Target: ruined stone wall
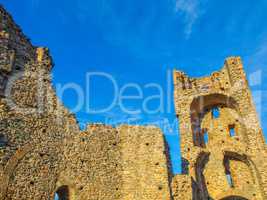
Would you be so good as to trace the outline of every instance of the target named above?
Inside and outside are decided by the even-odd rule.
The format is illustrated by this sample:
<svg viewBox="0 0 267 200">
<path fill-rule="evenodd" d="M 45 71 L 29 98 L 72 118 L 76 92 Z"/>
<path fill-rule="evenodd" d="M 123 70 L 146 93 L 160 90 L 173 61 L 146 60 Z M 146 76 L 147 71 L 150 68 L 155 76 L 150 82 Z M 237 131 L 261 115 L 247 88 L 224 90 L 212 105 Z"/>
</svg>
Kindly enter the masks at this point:
<svg viewBox="0 0 267 200">
<path fill-rule="evenodd" d="M 154 127 L 131 126 L 125 125 L 116 128 L 99 124 L 89 125 L 85 131 L 80 131 L 75 118 L 58 100 L 52 87 L 50 74 L 53 63 L 47 48 L 33 46 L 5 10 L 0 6 L 0 189 L 0 200 L 53 200 L 56 193 L 70 200 L 126 200 L 174 200 L 187 199 L 202 200 L 210 198 L 218 200 L 228 197 L 241 197 L 252 200 L 267 200 L 267 155 L 266 146 L 247 82 L 240 58 L 236 57 L 228 58 L 221 71 L 213 73 L 210 77 L 192 78 L 181 72 L 175 71 L 174 75 L 175 91 L 175 107 L 180 123 L 181 145 L 183 174 L 172 177 L 168 146 L 163 135 L 159 129 Z M 221 115 L 215 119 L 213 111 L 215 106 L 219 111 Z M 208 141 L 203 137 L 208 133 Z M 229 135 L 234 130 L 235 136 Z"/>
<path fill-rule="evenodd" d="M 64 141 L 71 136 L 79 131 L 75 118 L 59 103 L 51 86 L 50 81 L 50 71 L 52 67 L 52 62 L 47 49 L 34 47 L 24 35 L 17 25 L 13 21 L 10 15 L 0 6 L 0 53 L 1 57 L 0 62 L 1 91 L 0 106 L 0 199 L 17 199 L 24 200 L 35 199 L 37 200 L 42 199 L 46 200 L 53 196 L 56 185 L 57 177 L 62 160 Z"/>
<path fill-rule="evenodd" d="M 193 186 L 191 182 L 191 177 L 187 175 L 175 175 L 172 179 L 171 189 L 172 191 L 172 196 L 173 200 L 192 199 L 193 199 L 192 188 Z"/>
<path fill-rule="evenodd" d="M 123 187 L 123 199 L 129 199 L 136 200 L 140 199 L 161 200 L 170 200 L 170 193 L 169 170 L 168 155 L 167 146 L 165 146 L 164 138 L 160 129 L 153 127 L 148 127 L 120 126 L 119 131 L 121 139 L 122 157 L 122 169 Z"/>
<path fill-rule="evenodd" d="M 1 200 L 13 199 L 26 200 L 54 199 L 55 193 L 67 199 L 87 200 L 133 199 L 160 199 L 165 200 L 171 198 L 170 189 L 170 165 L 168 155 L 168 149 L 163 136 L 159 129 L 150 127 L 140 127 L 122 126 L 118 128 L 102 125 L 89 125 L 86 131 L 80 131 L 75 118 L 58 100 L 52 87 L 50 73 L 53 63 L 47 48 L 34 47 L 14 22 L 11 16 L 0 6 L 0 45 L 0 53 L 1 57 L 0 64 L 1 89 L 0 110 L 0 188 Z"/>
<path fill-rule="evenodd" d="M 171 198 L 168 175 L 168 167 L 163 136 L 159 129 L 151 127 L 128 126 L 124 125 L 117 128 L 98 124 L 94 125 L 89 125 L 86 131 L 79 134 L 74 141 L 70 141 L 66 147 L 65 155 L 64 168 L 60 169 L 61 173 L 58 180 L 57 187 L 67 185 L 70 191 L 71 199 L 75 200 L 84 199 L 93 200 L 104 199 L 108 200 L 113 199 L 129 199 L 134 200 L 145 199 L 166 200 Z"/>
<path fill-rule="evenodd" d="M 221 71 L 215 72 L 209 77 L 195 78 L 191 78 L 182 72 L 174 71 L 174 77 L 175 89 L 174 93 L 175 97 L 175 105 L 180 124 L 181 144 L 181 149 L 183 160 L 183 169 L 189 178 L 183 183 L 175 180 L 180 180 L 178 175 L 173 182 L 173 191 L 176 187 L 176 193 L 182 192 L 187 195 L 187 199 L 208 199 L 206 198 L 219 199 L 234 196 L 250 199 L 267 199 L 266 182 L 267 177 L 266 170 L 266 146 L 262 132 L 252 99 L 251 93 L 248 85 L 241 61 L 240 57 L 232 57 L 227 59 Z M 191 194 L 182 189 L 189 185 L 191 185 Z M 218 117 L 214 116 L 215 108 L 219 113 Z M 230 135 L 232 130 L 235 135 Z M 208 137 L 208 141 L 205 141 L 205 137 Z"/>
<path fill-rule="evenodd" d="M 71 198 L 69 199 L 77 200 L 84 199 L 93 200 L 104 199 L 102 200 L 117 199 L 122 199 L 121 190 L 122 190 L 121 163 L 121 153 L 119 145 L 120 141 L 119 135 L 117 129 L 107 126 L 98 124 L 88 126 L 87 130 L 75 136 L 74 140 L 67 143 L 65 150 L 64 166 L 63 164 L 60 169 L 61 173 L 58 179 L 57 187 L 65 185 L 69 187 Z"/>
</svg>

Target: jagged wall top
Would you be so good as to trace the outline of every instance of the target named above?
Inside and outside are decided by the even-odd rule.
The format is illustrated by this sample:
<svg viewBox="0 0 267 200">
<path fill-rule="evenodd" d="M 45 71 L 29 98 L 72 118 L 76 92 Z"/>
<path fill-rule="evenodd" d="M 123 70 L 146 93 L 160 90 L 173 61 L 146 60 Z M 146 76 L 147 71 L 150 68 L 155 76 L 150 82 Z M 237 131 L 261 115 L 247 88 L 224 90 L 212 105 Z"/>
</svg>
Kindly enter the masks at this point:
<svg viewBox="0 0 267 200">
<path fill-rule="evenodd" d="M 233 56 L 225 59 L 224 65 L 221 70 L 214 72 L 209 76 L 202 77 L 198 78 L 189 77 L 188 75 L 183 72 L 178 70 L 174 70 L 174 78 L 175 76 L 174 83 L 176 84 L 183 79 L 187 79 L 187 78 L 191 80 L 192 82 L 200 80 L 203 80 L 207 78 L 211 78 L 213 80 L 218 79 L 218 78 L 220 75 L 220 73 L 224 74 L 224 72 L 226 72 L 230 73 L 231 69 L 231 68 L 235 68 L 235 70 L 239 70 L 241 73 L 241 70 L 244 74 L 244 71 L 242 63 L 241 57 L 237 56 Z"/>
<path fill-rule="evenodd" d="M 6 11 L 2 5 L 0 5 L 0 20 L 1 18 L 0 28 L 1 32 L 5 32 L 8 33 L 12 30 L 19 38 L 33 48 L 35 48 L 31 43 L 28 37 L 25 35 L 24 34 L 21 29 L 14 21 L 11 15 Z"/>
<path fill-rule="evenodd" d="M 224 65 L 221 70 L 213 73 L 209 76 L 197 78 L 192 78 L 187 75 L 183 72 L 174 70 L 174 79 L 175 95 L 177 111 L 182 107 L 183 102 L 190 101 L 194 98 L 199 96 L 206 95 L 212 93 L 231 94 L 240 89 L 248 87 L 246 76 L 243 67 L 242 62 L 240 57 L 230 57 L 225 60 Z"/>
<path fill-rule="evenodd" d="M 225 89 L 229 88 L 231 83 L 232 83 L 231 78 L 232 74 L 231 72 L 231 68 L 235 68 L 235 72 L 236 70 L 240 71 L 240 74 L 244 74 L 243 69 L 240 57 L 230 57 L 225 60 L 225 63 L 223 67 L 220 71 L 214 72 L 209 76 L 198 78 L 192 78 L 190 77 L 186 74 L 184 72 L 175 70 L 174 73 L 174 82 L 175 86 L 180 86 L 181 91 L 182 90 L 203 90 L 207 90 L 211 87 L 219 87 L 224 90 Z"/>
<path fill-rule="evenodd" d="M 2 5 L 0 5 L 0 40 L 2 48 L 5 48 L 6 52 L 7 50 L 10 55 L 10 51 L 13 51 L 14 57 L 20 57 L 26 62 L 30 61 L 33 58 L 35 58 L 35 61 L 40 64 L 46 66 L 49 71 L 50 71 L 53 66 L 53 62 L 51 56 L 50 56 L 48 48 L 41 47 L 37 47 L 32 45 L 29 38 L 23 33 L 21 29 L 14 21 L 10 14 L 6 11 Z"/>
</svg>

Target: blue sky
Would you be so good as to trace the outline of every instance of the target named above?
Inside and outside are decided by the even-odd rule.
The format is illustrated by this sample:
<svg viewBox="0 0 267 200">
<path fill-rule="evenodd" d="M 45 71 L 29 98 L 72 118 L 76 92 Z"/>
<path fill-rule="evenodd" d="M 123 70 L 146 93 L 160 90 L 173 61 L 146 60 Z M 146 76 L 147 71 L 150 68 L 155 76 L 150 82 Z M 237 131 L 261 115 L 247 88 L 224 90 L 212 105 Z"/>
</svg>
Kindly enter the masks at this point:
<svg viewBox="0 0 267 200">
<path fill-rule="evenodd" d="M 191 76 L 200 77 L 220 69 L 226 57 L 239 54 L 243 59 L 245 68 L 249 78 L 262 123 L 267 119 L 266 111 L 267 101 L 266 62 L 267 50 L 267 1 L 263 0 L 254 1 L 248 0 L 156 0 L 96 0 L 66 0 L 62 1 L 48 0 L 0 0 L 1 4 L 11 13 L 15 20 L 35 45 L 49 47 L 55 63 L 53 71 L 53 82 L 56 87 L 69 83 L 75 83 L 86 91 L 86 72 L 102 72 L 112 75 L 118 84 L 119 89 L 128 83 L 138 84 L 142 87 L 143 99 L 125 100 L 125 107 L 131 110 L 141 109 L 140 113 L 130 114 L 125 113 L 117 106 L 108 112 L 100 114 L 91 114 L 87 112 L 85 106 L 75 114 L 83 127 L 86 122 L 111 122 L 106 119 L 124 122 L 129 118 L 135 119 L 129 123 L 146 124 L 164 120 L 175 121 L 175 114 L 172 100 L 169 102 L 167 97 L 168 87 L 167 81 L 169 73 L 175 68 L 184 71 Z M 109 81 L 99 77 L 93 80 L 90 90 L 90 103 L 92 108 L 102 108 L 108 105 L 112 100 L 113 87 Z M 158 92 L 156 88 L 146 86 L 150 83 L 155 83 L 162 86 L 164 94 L 164 110 L 150 115 L 141 110 L 144 99 Z M 180 171 L 179 137 L 177 127 L 173 126 L 173 130 L 163 129 L 169 143 L 175 173 Z M 61 99 L 68 108 L 73 108 L 77 102 L 77 95 L 69 89 Z M 155 99 L 149 102 L 149 108 L 157 108 L 160 102 Z M 137 91 L 133 88 L 126 91 L 130 95 L 136 95 Z M 263 123 L 264 132 L 267 133 L 267 125 Z M 167 109 L 169 103 L 172 110 Z"/>
</svg>

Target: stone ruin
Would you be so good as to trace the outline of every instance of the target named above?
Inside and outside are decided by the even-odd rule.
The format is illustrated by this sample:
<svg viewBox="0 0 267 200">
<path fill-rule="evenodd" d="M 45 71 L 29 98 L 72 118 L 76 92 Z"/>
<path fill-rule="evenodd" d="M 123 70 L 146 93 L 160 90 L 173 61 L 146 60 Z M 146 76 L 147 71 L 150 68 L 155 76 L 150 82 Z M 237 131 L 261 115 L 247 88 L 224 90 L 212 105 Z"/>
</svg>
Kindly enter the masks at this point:
<svg viewBox="0 0 267 200">
<path fill-rule="evenodd" d="M 115 127 L 99 124 L 88 125 L 86 131 L 81 131 L 74 115 L 67 110 L 58 100 L 52 87 L 50 72 L 53 66 L 53 62 L 47 48 L 33 46 L 3 7 L 0 7 L 0 186 L 0 200 L 54 200 L 56 194 L 60 200 L 213 200 L 267 200 L 267 150 L 263 135 L 241 61 L 239 57 L 227 58 L 222 69 L 208 77 L 198 78 L 191 78 L 179 71 L 174 71 L 174 92 L 176 113 L 179 119 L 180 127 L 182 161 L 182 174 L 174 175 L 170 162 L 169 149 L 164 137 L 159 128 L 148 126 L 144 127 L 125 125 Z"/>
</svg>

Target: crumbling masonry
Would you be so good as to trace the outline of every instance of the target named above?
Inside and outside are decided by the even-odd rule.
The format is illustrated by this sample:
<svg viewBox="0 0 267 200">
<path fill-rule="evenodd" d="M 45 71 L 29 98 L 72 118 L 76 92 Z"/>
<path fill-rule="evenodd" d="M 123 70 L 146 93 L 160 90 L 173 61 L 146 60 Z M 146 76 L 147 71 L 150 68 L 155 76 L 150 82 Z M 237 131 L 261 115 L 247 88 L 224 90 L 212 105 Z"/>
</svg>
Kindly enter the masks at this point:
<svg viewBox="0 0 267 200">
<path fill-rule="evenodd" d="M 267 200 L 267 155 L 266 146 L 247 82 L 240 58 L 236 57 L 228 58 L 221 71 L 213 73 L 210 77 L 196 79 L 191 78 L 179 71 L 174 71 L 175 97 L 175 105 L 180 124 L 182 163 L 183 174 L 173 176 L 171 169 L 168 146 L 162 133 L 158 128 L 124 125 L 116 128 L 98 124 L 89 125 L 85 131 L 80 130 L 75 118 L 58 100 L 52 87 L 50 73 L 53 63 L 47 49 L 33 46 L 3 7 L 0 7 L 0 162 L 0 200 L 53 200 L 56 194 L 63 200 L 192 200 L 205 200 L 212 199 L 217 200 L 230 199 Z"/>
</svg>

